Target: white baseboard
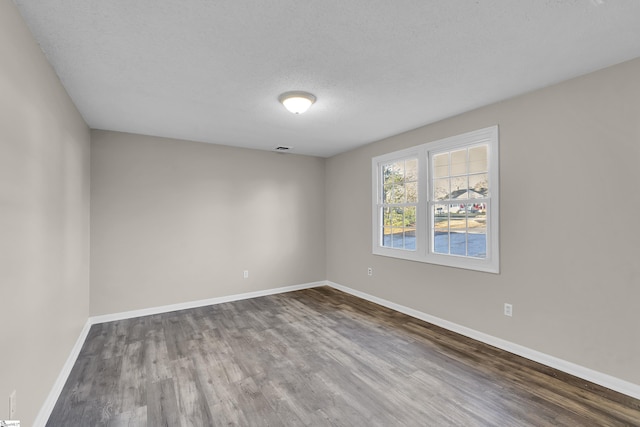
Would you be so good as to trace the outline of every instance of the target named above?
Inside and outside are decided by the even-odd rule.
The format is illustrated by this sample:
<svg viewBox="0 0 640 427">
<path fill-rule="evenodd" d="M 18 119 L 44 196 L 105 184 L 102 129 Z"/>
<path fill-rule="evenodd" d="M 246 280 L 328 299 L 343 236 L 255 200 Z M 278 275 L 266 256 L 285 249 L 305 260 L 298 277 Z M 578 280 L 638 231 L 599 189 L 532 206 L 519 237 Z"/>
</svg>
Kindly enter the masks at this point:
<svg viewBox="0 0 640 427">
<path fill-rule="evenodd" d="M 35 419 L 33 426 L 36 427 L 45 426 L 49 418 L 60 395 L 70 373 L 76 361 L 92 325 L 90 321 L 87 320 L 66 361 L 44 403 Z"/>
<path fill-rule="evenodd" d="M 282 287 L 258 291 L 200 300 L 155 307 L 130 311 L 89 317 L 90 324 L 96 324 L 139 317 L 165 313 L 174 311 L 224 303 L 265 296 L 305 289 L 327 285 L 326 281 L 308 283 Z"/>
<path fill-rule="evenodd" d="M 342 285 L 327 281 L 327 285 L 347 293 L 419 319 L 476 340 L 564 372 L 640 400 L 640 385 L 635 384 L 558 358 L 505 340 L 451 322 L 374 296 Z"/>
</svg>

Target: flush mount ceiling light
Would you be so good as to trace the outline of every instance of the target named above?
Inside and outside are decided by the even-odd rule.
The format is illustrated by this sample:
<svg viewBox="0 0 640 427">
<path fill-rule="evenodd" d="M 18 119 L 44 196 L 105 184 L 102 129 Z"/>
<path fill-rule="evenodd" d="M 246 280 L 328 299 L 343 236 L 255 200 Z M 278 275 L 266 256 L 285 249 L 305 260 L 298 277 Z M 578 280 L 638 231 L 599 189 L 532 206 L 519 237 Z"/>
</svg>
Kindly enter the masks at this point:
<svg viewBox="0 0 640 427">
<path fill-rule="evenodd" d="M 308 110 L 309 107 L 316 101 L 316 97 L 309 93 L 301 91 L 291 91 L 281 94 L 278 98 L 279 102 L 281 102 L 287 110 L 295 114 L 301 114 Z"/>
</svg>

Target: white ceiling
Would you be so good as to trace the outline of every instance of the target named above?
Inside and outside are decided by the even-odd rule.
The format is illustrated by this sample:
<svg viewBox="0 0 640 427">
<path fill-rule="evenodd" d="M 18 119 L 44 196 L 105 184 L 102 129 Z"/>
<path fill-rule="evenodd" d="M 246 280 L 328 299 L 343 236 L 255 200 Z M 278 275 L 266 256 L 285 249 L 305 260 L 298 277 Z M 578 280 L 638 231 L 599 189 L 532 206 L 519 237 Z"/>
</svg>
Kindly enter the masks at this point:
<svg viewBox="0 0 640 427">
<path fill-rule="evenodd" d="M 293 152 L 326 157 L 472 109 L 640 56 L 640 0 L 625 0 L 179 0 L 14 0 L 67 90 L 90 127 L 269 150 L 279 145 L 294 146 Z M 296 116 L 286 111 L 277 101 L 279 93 L 300 89 L 317 95 L 317 101 L 305 115 Z"/>
</svg>

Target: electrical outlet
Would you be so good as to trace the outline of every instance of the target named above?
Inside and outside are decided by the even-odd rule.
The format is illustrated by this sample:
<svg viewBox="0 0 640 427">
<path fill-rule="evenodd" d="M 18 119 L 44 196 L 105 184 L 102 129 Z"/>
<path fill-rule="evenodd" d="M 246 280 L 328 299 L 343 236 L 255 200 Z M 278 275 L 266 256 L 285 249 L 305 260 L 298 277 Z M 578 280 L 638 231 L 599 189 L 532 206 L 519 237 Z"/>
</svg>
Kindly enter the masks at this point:
<svg viewBox="0 0 640 427">
<path fill-rule="evenodd" d="M 513 309 L 512 304 L 505 303 L 504 306 L 504 315 L 507 316 L 512 316 Z"/>
<path fill-rule="evenodd" d="M 17 394 L 16 390 L 13 390 L 9 397 L 9 406 L 10 404 L 9 417 L 11 419 L 15 419 L 16 410 L 17 404 Z"/>
<path fill-rule="evenodd" d="M 373 274 L 373 269 L 372 267 L 368 267 L 367 272 L 368 276 L 372 276 Z"/>
<path fill-rule="evenodd" d="M 248 270 L 244 270 L 243 273 L 243 278 L 246 279 L 249 277 L 249 272 Z"/>
</svg>

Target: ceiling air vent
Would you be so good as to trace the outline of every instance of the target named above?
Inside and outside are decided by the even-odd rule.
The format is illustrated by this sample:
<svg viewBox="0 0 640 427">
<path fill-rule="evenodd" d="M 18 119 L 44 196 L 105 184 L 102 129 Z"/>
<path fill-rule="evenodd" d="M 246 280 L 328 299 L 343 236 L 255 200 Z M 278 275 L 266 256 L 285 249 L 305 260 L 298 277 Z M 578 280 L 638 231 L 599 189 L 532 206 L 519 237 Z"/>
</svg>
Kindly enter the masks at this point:
<svg viewBox="0 0 640 427">
<path fill-rule="evenodd" d="M 291 150 L 292 150 L 293 147 L 289 146 L 276 146 L 274 150 L 278 152 L 287 152 Z"/>
</svg>

